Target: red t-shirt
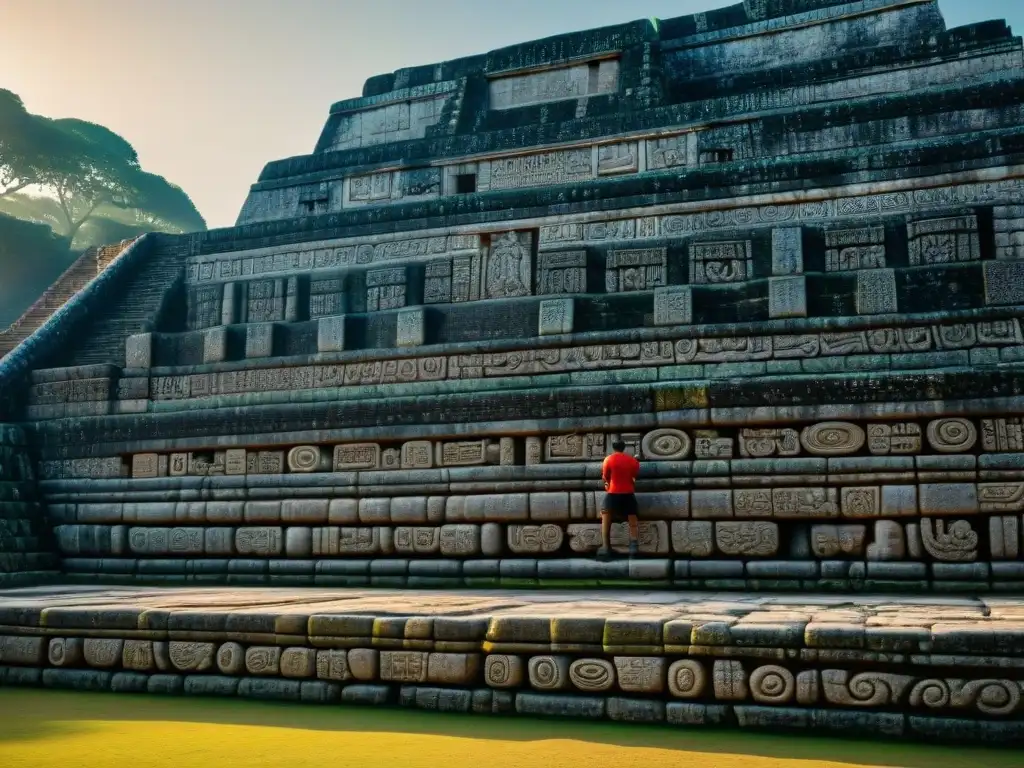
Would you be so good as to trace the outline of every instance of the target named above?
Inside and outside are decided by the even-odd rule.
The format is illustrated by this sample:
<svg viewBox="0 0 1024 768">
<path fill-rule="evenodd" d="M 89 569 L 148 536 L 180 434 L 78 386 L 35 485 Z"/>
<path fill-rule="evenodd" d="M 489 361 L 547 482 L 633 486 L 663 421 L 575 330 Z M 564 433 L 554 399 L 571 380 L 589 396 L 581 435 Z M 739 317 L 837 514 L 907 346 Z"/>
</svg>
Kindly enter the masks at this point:
<svg viewBox="0 0 1024 768">
<path fill-rule="evenodd" d="M 633 457 L 623 452 L 616 452 L 605 458 L 602 467 L 602 477 L 605 481 L 607 493 L 616 494 L 629 494 L 635 492 L 635 480 L 640 468 L 640 463 Z"/>
</svg>

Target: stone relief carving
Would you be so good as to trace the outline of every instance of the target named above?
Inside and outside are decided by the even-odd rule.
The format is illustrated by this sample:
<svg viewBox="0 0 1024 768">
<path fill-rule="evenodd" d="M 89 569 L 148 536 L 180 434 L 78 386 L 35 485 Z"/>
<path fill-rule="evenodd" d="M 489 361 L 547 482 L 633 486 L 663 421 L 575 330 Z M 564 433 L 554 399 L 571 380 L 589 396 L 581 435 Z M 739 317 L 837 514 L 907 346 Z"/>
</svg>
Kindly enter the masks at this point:
<svg viewBox="0 0 1024 768">
<path fill-rule="evenodd" d="M 485 297 L 490 298 L 503 298 L 530 295 L 532 285 L 532 234 L 527 232 L 510 232 L 497 236 L 491 243 L 485 274 Z"/>
<path fill-rule="evenodd" d="M 690 284 L 712 284 L 740 282 L 753 278 L 752 244 L 749 240 L 737 242 L 720 242 L 700 244 L 691 244 L 690 249 Z"/>
</svg>

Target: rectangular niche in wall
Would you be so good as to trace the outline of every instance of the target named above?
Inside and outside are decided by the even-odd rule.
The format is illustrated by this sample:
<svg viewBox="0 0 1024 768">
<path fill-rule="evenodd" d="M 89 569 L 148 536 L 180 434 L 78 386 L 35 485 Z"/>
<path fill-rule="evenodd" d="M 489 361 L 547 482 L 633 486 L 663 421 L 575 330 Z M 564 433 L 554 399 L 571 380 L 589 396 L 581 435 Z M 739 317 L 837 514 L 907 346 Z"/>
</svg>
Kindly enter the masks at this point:
<svg viewBox="0 0 1024 768">
<path fill-rule="evenodd" d="M 667 284 L 666 274 L 667 270 L 667 248 L 652 248 L 648 249 L 615 250 L 609 252 L 606 258 L 606 292 L 611 293 L 653 290 Z"/>
<path fill-rule="evenodd" d="M 960 216 L 912 222 L 908 224 L 908 245 L 909 265 L 916 266 L 974 261 L 980 260 L 980 247 L 977 217 L 972 215 Z"/>
<path fill-rule="evenodd" d="M 690 246 L 690 283 L 695 284 L 713 284 L 739 282 L 751 279 L 753 275 L 752 248 L 751 240 L 741 241 L 705 243 L 695 243 Z"/>
</svg>

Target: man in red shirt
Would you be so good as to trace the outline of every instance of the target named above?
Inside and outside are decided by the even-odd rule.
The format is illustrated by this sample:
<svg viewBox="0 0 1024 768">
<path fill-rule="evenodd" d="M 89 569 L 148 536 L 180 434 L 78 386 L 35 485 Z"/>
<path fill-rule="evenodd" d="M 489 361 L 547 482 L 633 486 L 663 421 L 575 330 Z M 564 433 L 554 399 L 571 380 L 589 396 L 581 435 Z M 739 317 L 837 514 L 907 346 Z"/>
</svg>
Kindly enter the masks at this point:
<svg viewBox="0 0 1024 768">
<path fill-rule="evenodd" d="M 598 553 L 598 557 L 608 557 L 611 553 L 610 537 L 612 522 L 627 518 L 630 539 L 629 554 L 634 556 L 638 551 L 638 509 L 635 494 L 635 482 L 641 464 L 633 457 L 625 453 L 626 444 L 620 440 L 612 443 L 613 453 L 604 460 L 602 467 L 602 477 L 606 492 L 602 508 L 602 546 Z"/>
</svg>

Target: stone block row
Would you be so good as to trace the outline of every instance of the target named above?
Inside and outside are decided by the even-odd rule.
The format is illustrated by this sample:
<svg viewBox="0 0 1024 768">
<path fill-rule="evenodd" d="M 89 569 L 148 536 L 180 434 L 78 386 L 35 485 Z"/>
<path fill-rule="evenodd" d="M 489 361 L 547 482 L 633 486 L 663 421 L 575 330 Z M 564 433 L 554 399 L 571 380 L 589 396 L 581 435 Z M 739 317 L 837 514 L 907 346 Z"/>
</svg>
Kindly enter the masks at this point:
<svg viewBox="0 0 1024 768">
<path fill-rule="evenodd" d="M 394 526 L 222 526 L 195 526 L 59 525 L 54 529 L 59 549 L 65 555 L 203 556 L 308 557 L 395 555 L 461 557 L 519 555 L 587 554 L 595 552 L 601 544 L 600 523 L 499 524 L 494 522 Z M 820 559 L 865 558 L 875 561 L 930 559 L 939 562 L 975 562 L 981 554 L 999 560 L 1017 560 L 1021 551 L 1022 521 L 1018 515 L 997 515 L 980 524 L 967 519 L 921 518 L 909 523 L 877 519 L 872 525 L 836 523 L 812 524 L 795 523 L 783 524 L 760 520 L 644 520 L 639 523 L 639 553 L 646 555 L 681 555 L 689 557 L 769 557 L 781 554 Z M 613 523 L 611 536 L 613 548 L 625 552 L 629 538 L 626 523 Z"/>
<path fill-rule="evenodd" d="M 1024 417 L 976 419 L 949 417 L 924 422 L 906 421 L 883 423 L 824 422 L 798 427 L 685 430 L 665 427 L 645 431 L 583 432 L 521 438 L 501 437 L 454 441 L 410 440 L 400 443 L 356 442 L 331 446 L 301 445 L 285 450 L 252 450 L 241 448 L 207 451 L 134 454 L 126 465 L 119 457 L 42 461 L 39 475 L 44 479 L 80 477 L 102 478 L 128 476 L 138 479 L 193 476 L 231 476 L 368 472 L 378 470 L 418 470 L 550 465 L 598 462 L 610 452 L 612 443 L 621 440 L 649 469 L 689 461 L 704 462 L 696 474 L 754 475 L 774 471 L 775 466 L 755 464 L 757 459 L 780 461 L 787 474 L 828 475 L 831 482 L 839 482 L 845 474 L 869 479 L 873 473 L 903 480 L 973 479 L 982 459 L 994 462 L 1024 453 Z"/>
<path fill-rule="evenodd" d="M 140 692 L 231 694 L 256 697 L 361 703 L 393 701 L 394 686 L 399 685 L 403 703 L 423 706 L 423 701 L 448 701 L 435 707 L 466 711 L 471 707 L 457 704 L 458 699 L 488 698 L 525 714 L 602 717 L 637 722 L 662 722 L 674 702 L 707 707 L 735 707 L 740 722 L 791 721 L 798 726 L 810 725 L 815 708 L 866 713 L 868 719 L 884 714 L 892 724 L 908 715 L 956 717 L 969 721 L 1016 723 L 1006 732 L 1024 736 L 1024 683 L 1010 670 L 948 676 L 934 668 L 902 667 L 899 672 L 776 661 L 647 655 L 513 654 L 243 644 L 238 642 L 157 641 L 110 638 L 21 636 L 0 636 L 0 683 Z M 347 699 L 342 692 L 355 687 Z"/>
</svg>

